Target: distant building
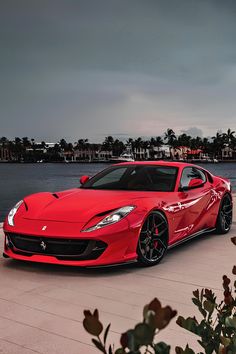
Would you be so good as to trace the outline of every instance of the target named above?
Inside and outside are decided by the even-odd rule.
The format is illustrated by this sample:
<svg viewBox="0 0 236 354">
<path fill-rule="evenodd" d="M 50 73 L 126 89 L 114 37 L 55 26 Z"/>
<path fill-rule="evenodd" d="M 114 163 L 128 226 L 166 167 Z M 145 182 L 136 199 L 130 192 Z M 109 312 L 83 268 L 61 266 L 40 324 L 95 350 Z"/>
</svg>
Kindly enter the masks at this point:
<svg viewBox="0 0 236 354">
<path fill-rule="evenodd" d="M 111 159 L 113 154 L 112 155 L 112 151 L 104 150 L 100 149 L 102 150 L 97 151 L 98 160 L 109 160 Z"/>
<path fill-rule="evenodd" d="M 0 161 L 7 161 L 12 160 L 12 155 L 10 151 L 7 147 L 4 147 L 0 146 Z"/>
<path fill-rule="evenodd" d="M 169 145 L 164 145 L 159 148 L 158 149 L 158 154 L 160 154 L 160 158 L 170 158 L 170 149 Z"/>
<path fill-rule="evenodd" d="M 56 143 L 46 142 L 45 145 L 46 149 L 53 148 L 55 148 L 53 147 L 57 144 Z"/>
<path fill-rule="evenodd" d="M 225 146 L 221 151 L 221 158 L 224 159 L 235 159 L 236 157 L 236 150 L 235 150 L 228 146 Z"/>
<path fill-rule="evenodd" d="M 171 149 L 172 155 L 175 160 L 198 160 L 207 160 L 209 159 L 209 155 L 206 153 L 204 153 L 202 149 L 191 149 L 190 147 L 182 146 L 178 146 L 180 147 L 173 148 Z"/>
<path fill-rule="evenodd" d="M 190 150 L 190 148 L 185 146 L 177 146 L 179 147 L 171 148 L 171 153 L 173 157 L 173 159 L 178 160 L 187 160 L 188 154 L 188 153 Z"/>
<path fill-rule="evenodd" d="M 145 160 L 150 158 L 150 150 L 149 148 L 137 147 L 139 148 L 134 148 L 133 154 L 136 161 L 137 160 Z"/>
<path fill-rule="evenodd" d="M 90 161 L 103 160 L 107 160 L 111 159 L 112 155 L 112 151 L 104 150 L 102 149 L 102 145 L 100 144 L 91 144 L 90 146 L 83 148 L 76 148 L 75 146 L 73 153 L 73 160 L 76 161 L 84 161 L 82 160 Z"/>
</svg>

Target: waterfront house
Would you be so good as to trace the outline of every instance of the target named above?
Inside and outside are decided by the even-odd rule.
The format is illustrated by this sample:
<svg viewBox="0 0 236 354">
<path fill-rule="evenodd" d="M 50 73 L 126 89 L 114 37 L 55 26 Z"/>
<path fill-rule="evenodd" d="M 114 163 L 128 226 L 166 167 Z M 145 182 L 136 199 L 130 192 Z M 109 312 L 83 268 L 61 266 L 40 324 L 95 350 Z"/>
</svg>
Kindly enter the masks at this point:
<svg viewBox="0 0 236 354">
<path fill-rule="evenodd" d="M 7 161 L 12 160 L 12 156 L 11 152 L 8 147 L 6 147 L 0 146 L 0 161 Z"/>
</svg>

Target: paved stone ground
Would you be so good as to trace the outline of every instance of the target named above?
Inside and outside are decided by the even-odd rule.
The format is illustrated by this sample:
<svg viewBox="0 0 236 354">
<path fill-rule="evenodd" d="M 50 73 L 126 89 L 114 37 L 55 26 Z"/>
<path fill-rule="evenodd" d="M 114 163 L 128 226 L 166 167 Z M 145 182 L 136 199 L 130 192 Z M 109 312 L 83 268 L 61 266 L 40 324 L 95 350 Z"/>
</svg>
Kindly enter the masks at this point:
<svg viewBox="0 0 236 354">
<path fill-rule="evenodd" d="M 91 339 L 82 328 L 83 309 L 99 309 L 101 318 L 104 323 L 112 322 L 110 341 L 118 343 L 120 333 L 134 325 L 142 316 L 143 305 L 147 303 L 155 297 L 159 298 L 163 304 L 169 304 L 181 314 L 185 316 L 194 314 L 198 315 L 191 301 L 192 291 L 197 288 L 210 287 L 215 290 L 217 294 L 221 295 L 221 275 L 226 274 L 231 275 L 232 266 L 236 261 L 235 256 L 236 250 L 229 239 L 236 234 L 236 222 L 234 222 L 231 232 L 225 236 L 213 235 L 203 236 L 170 251 L 160 265 L 150 268 L 140 268 L 135 265 L 124 266 L 119 268 L 85 269 L 28 263 L 4 259 L 0 256 L 0 354 L 31 354 L 35 353 L 50 354 L 98 354 L 91 344 Z M 184 345 L 188 342 L 193 348 L 198 349 L 196 337 L 178 327 L 173 320 L 170 326 L 160 334 L 160 339 L 165 340 L 173 346 Z M 2 230 L 0 230 L 0 254 L 2 254 L 3 243 Z"/>
</svg>

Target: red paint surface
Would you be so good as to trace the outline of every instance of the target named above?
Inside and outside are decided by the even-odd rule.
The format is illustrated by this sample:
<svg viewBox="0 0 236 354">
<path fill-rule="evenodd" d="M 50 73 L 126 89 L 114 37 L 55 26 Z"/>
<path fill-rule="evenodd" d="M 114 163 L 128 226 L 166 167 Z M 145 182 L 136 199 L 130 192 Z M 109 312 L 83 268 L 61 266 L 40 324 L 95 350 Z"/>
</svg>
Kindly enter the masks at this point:
<svg viewBox="0 0 236 354">
<path fill-rule="evenodd" d="M 124 262 L 136 259 L 137 255 L 136 251 L 140 231 L 145 219 L 151 210 L 158 210 L 163 212 L 167 219 L 169 227 L 169 246 L 184 238 L 202 230 L 215 227 L 220 201 L 225 193 L 231 193 L 228 180 L 211 175 L 213 182 L 207 181 L 203 186 L 186 191 L 178 191 L 181 176 L 183 168 L 194 165 L 175 162 L 136 162 L 132 164 L 152 164 L 178 167 L 178 174 L 174 192 L 128 191 L 94 190 L 84 189 L 74 189 L 57 193 L 59 198 L 55 198 L 51 193 L 37 193 L 24 198 L 28 211 L 23 203 L 15 217 L 15 227 L 9 226 L 6 218 L 3 228 L 5 233 L 11 232 L 41 237 L 55 237 L 83 239 L 91 239 L 104 241 L 108 246 L 102 255 L 96 260 L 65 261 L 59 260 L 56 257 L 36 254 L 30 257 L 17 254 L 10 249 L 5 247 L 5 253 L 12 258 L 30 261 L 82 266 L 101 265 Z M 81 232 L 85 227 L 95 225 L 99 218 L 95 215 L 127 205 L 135 205 L 136 207 L 131 213 L 120 221 L 92 232 Z M 42 230 L 45 225 L 46 229 Z"/>
</svg>

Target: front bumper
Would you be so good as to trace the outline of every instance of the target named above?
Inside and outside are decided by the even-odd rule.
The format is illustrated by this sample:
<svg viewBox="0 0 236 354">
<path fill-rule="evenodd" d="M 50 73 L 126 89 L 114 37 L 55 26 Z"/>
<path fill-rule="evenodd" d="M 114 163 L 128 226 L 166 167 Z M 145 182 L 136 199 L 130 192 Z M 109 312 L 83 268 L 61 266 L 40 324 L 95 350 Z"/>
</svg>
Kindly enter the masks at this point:
<svg viewBox="0 0 236 354">
<path fill-rule="evenodd" d="M 131 229 L 127 219 L 121 220 L 120 222 L 89 233 L 81 232 L 82 223 L 69 223 L 49 221 L 28 220 L 22 218 L 16 226 L 12 227 L 5 223 L 3 227 L 5 235 L 4 251 L 4 255 L 11 258 L 21 260 L 35 262 L 76 266 L 99 266 L 127 262 L 137 259 L 136 251 L 138 236 L 138 230 Z"/>
</svg>

